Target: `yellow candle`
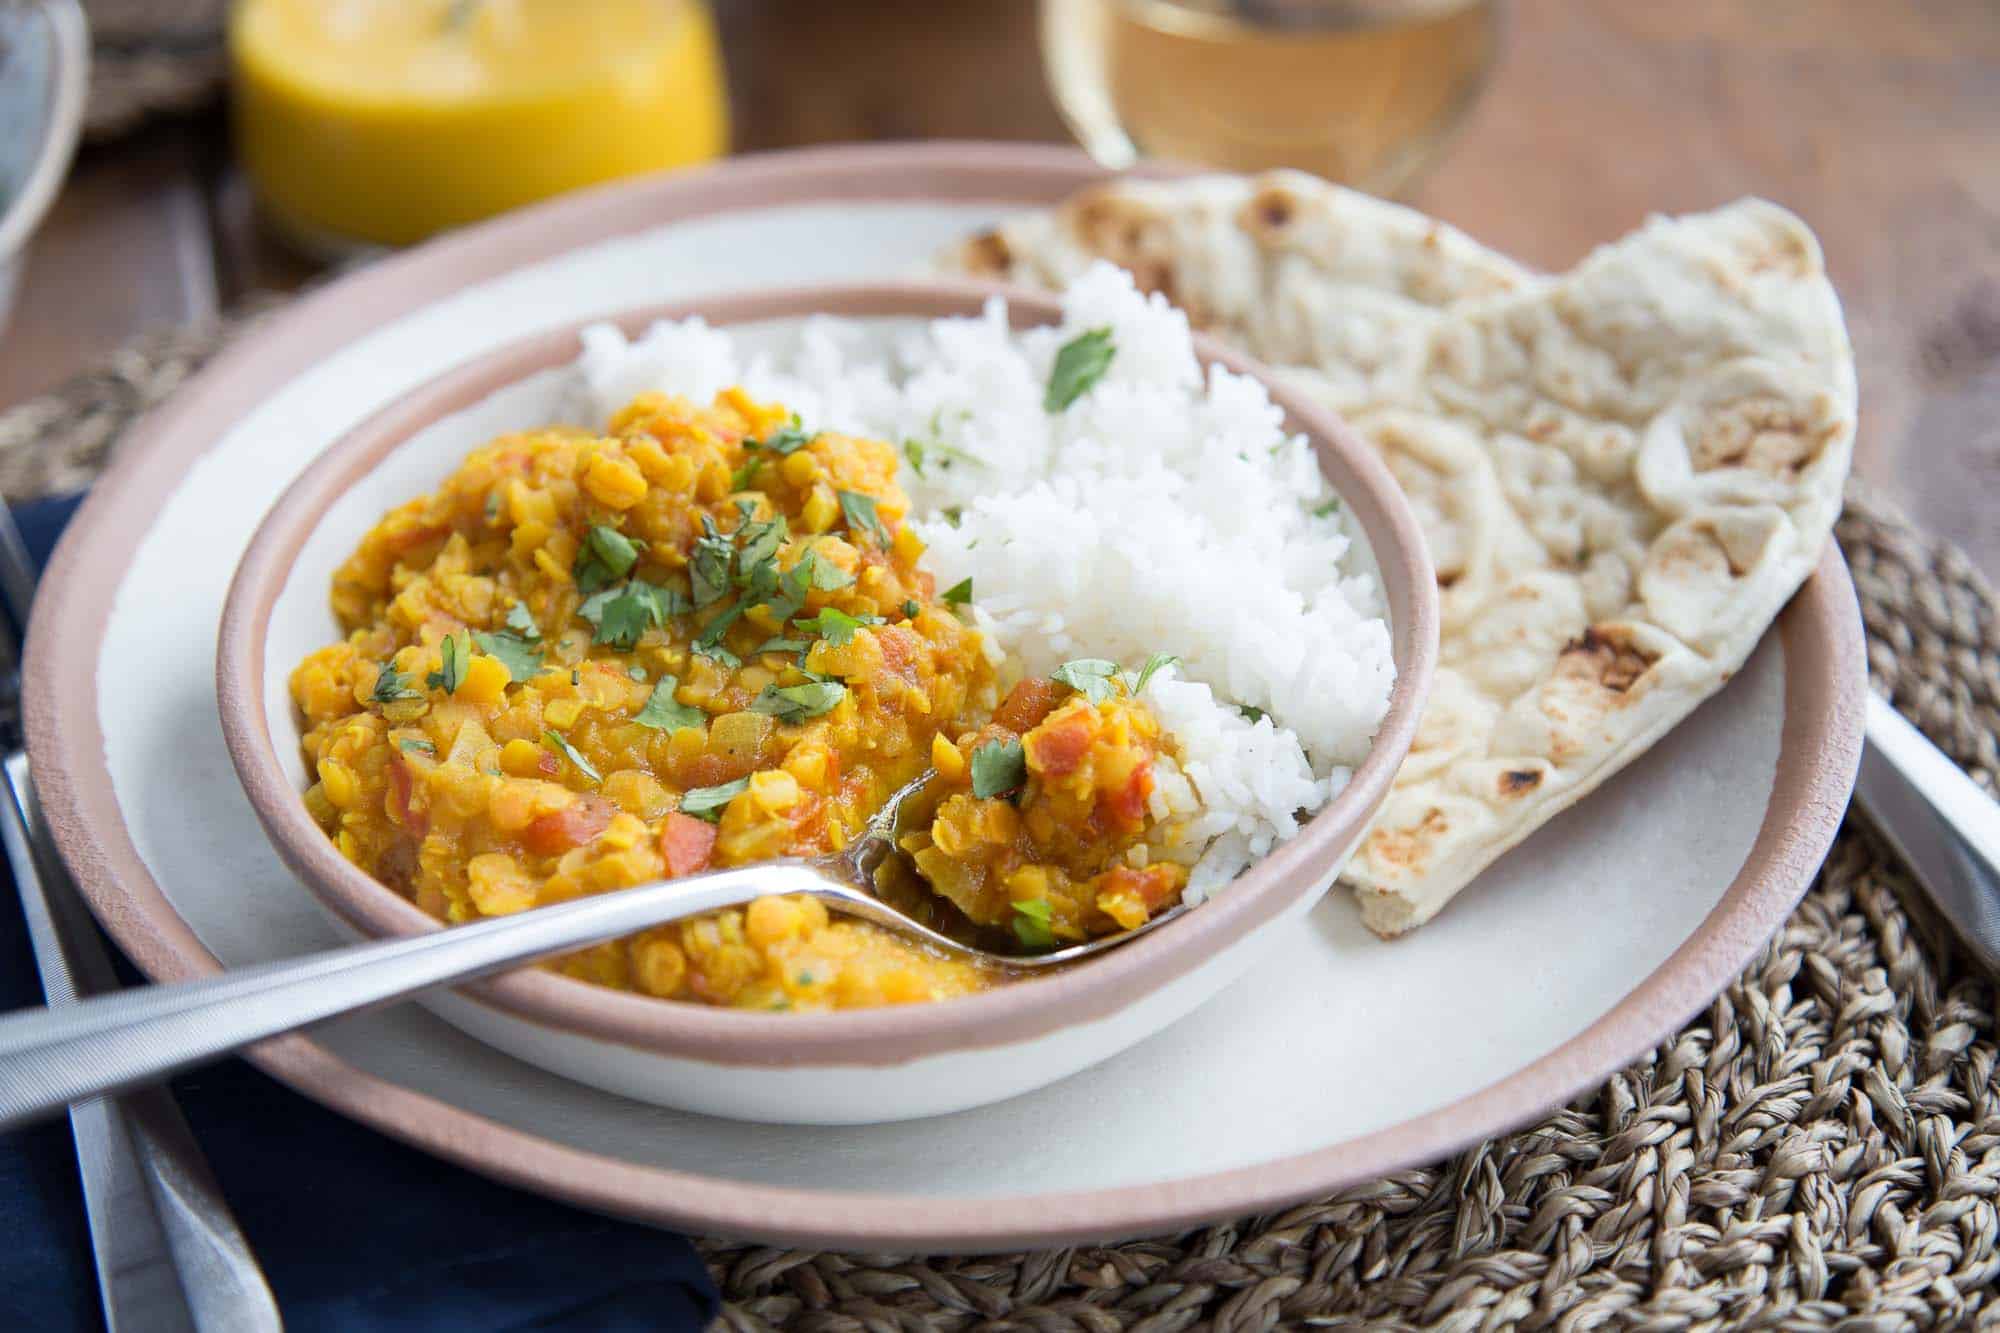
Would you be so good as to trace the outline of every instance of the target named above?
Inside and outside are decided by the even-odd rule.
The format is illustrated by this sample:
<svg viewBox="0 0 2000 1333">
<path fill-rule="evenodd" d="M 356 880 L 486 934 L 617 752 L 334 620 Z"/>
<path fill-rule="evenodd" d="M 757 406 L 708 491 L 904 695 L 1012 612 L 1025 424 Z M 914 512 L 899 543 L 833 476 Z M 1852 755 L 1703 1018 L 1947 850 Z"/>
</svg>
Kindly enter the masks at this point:
<svg viewBox="0 0 2000 1333">
<path fill-rule="evenodd" d="M 274 223 L 304 240 L 402 244 L 572 188 L 625 175 L 703 161 L 726 151 L 728 127 L 722 71 L 711 14 L 703 0 L 239 0 L 231 16 L 236 150 Z"/>
</svg>

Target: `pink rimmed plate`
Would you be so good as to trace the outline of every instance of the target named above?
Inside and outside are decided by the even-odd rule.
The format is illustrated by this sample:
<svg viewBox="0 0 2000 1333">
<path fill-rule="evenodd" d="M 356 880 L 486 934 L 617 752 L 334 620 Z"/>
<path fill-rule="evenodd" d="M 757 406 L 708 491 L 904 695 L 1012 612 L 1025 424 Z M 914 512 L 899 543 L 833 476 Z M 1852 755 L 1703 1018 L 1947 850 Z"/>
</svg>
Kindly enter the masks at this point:
<svg viewBox="0 0 2000 1333">
<path fill-rule="evenodd" d="M 1832 552 L 1737 679 L 1638 763 L 1509 855 L 1432 925 L 1394 943 L 1375 940 L 1338 892 L 1321 902 L 1241 980 L 1187 1019 L 1099 1067 L 999 1106 L 902 1125 L 804 1129 L 740 1124 L 643 1105 L 548 1074 L 472 1040 L 414 1005 L 358 1017 L 259 1049 L 262 1067 L 336 1109 L 474 1169 L 593 1207 L 693 1230 L 833 1246 L 943 1250 L 1106 1239 L 1279 1206 L 1454 1150 L 1589 1088 L 1703 1006 L 1775 929 L 1808 882 L 1838 826 L 1858 754 L 1862 672 L 1860 625 L 1844 568 Z M 259 516 L 325 447 L 401 393 L 504 341 L 596 314 L 726 290 L 901 276 L 945 243 L 1014 209 L 1053 202 L 1098 174 L 1079 154 L 1052 149 L 933 143 L 784 154 L 577 195 L 386 261 L 299 303 L 222 357 L 142 426 L 57 553 L 29 644 L 29 722 L 42 796 L 101 919 L 150 975 L 181 978 L 333 944 L 338 937 L 268 847 L 231 767 L 218 727 L 212 653 L 223 594 Z"/>
</svg>

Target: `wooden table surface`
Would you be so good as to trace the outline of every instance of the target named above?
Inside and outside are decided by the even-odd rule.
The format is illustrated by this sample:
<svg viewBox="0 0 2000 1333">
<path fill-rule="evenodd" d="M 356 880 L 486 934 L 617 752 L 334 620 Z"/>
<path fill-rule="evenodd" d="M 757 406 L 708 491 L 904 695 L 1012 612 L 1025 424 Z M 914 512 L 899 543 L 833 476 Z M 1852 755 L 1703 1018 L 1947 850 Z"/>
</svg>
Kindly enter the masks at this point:
<svg viewBox="0 0 2000 1333">
<path fill-rule="evenodd" d="M 1891 492 L 1920 521 L 1966 546 L 1989 575 L 2000 576 L 2000 6 L 1989 0 L 1525 0 L 1515 6 L 1500 66 L 1464 133 L 1411 201 L 1536 266 L 1562 267 L 1655 212 L 1700 209 L 1752 192 L 1793 207 L 1818 230 L 1849 317 L 1860 367 L 1863 414 L 1856 469 Z M 0 339 L 0 407 L 47 387 L 146 326 L 201 317 L 259 287 L 295 287 L 314 271 L 263 238 L 214 112 L 87 149 L 32 251 L 14 323 Z M 741 151 L 854 139 L 937 137 L 1056 140 L 1067 137 L 1041 81 L 1032 4 L 1018 0 L 912 7 L 886 0 L 719 0 Z"/>
</svg>

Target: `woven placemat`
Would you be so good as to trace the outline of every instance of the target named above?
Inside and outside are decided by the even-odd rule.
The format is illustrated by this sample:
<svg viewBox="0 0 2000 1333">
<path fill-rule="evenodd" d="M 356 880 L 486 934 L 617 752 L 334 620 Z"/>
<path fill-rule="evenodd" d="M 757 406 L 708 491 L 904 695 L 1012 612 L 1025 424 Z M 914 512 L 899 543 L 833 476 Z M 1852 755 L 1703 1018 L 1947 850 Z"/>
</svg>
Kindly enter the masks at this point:
<svg viewBox="0 0 2000 1333">
<path fill-rule="evenodd" d="M 721 1324 L 736 1329 L 1260 1329 L 1284 1325 L 1389 1328 L 1963 1328 L 2000 1320 L 2000 1076 L 1996 1076 L 1996 991 L 1945 939 L 1901 869 L 1865 825 L 1851 819 L 1806 899 L 1756 961 L 1677 1036 L 1582 1100 L 1443 1163 L 1403 1173 L 1283 1212 L 1151 1241 L 989 1257 L 934 1259 L 702 1244 L 728 1302 Z M 1928 538 L 1857 484 L 1838 529 L 1862 602 L 1875 683 L 1991 792 L 2000 780 L 2000 608 L 1988 583 L 1954 546 Z M 146 337 L 55 391 L 0 414 L 0 490 L 15 499 L 83 485 L 102 468 L 132 416 L 161 400 L 246 320 Z"/>
<path fill-rule="evenodd" d="M 125 133 L 155 115 L 199 110 L 221 93 L 226 70 L 223 24 L 229 0 L 82 0 L 91 28 L 93 63 L 91 85 L 84 112 L 84 134 L 98 141 Z"/>
</svg>

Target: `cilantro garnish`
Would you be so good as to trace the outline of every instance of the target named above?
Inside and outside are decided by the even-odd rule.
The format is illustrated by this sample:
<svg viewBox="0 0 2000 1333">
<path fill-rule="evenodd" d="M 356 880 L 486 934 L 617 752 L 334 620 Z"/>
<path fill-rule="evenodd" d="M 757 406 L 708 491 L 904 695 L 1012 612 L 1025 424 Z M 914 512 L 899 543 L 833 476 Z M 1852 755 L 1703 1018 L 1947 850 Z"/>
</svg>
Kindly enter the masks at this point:
<svg viewBox="0 0 2000 1333">
<path fill-rule="evenodd" d="M 543 742 L 545 746 L 570 762 L 588 780 L 594 783 L 602 783 L 602 775 L 557 731 L 550 729 L 543 733 Z"/>
<path fill-rule="evenodd" d="M 1062 664 L 1052 674 L 1052 679 L 1081 693 L 1094 704 L 1100 704 L 1113 695 L 1112 681 L 1119 671 L 1118 664 L 1104 659 L 1077 659 Z"/>
<path fill-rule="evenodd" d="M 409 675 L 397 671 L 393 657 L 383 663 L 370 696 L 375 703 L 386 704 L 401 700 L 420 699 L 424 697 L 423 693 L 409 686 Z"/>
<path fill-rule="evenodd" d="M 729 586 L 734 552 L 731 540 L 720 534 L 710 516 L 704 514 L 701 521 L 705 533 L 695 543 L 690 554 L 689 567 L 694 605 L 698 608 L 709 605 L 724 596 Z"/>
<path fill-rule="evenodd" d="M 588 595 L 628 574 L 637 560 L 641 545 L 609 525 L 599 524 L 591 528 L 581 545 L 572 568 L 572 574 L 580 590 Z"/>
<path fill-rule="evenodd" d="M 1066 409 L 1096 384 L 1110 367 L 1116 352 L 1109 327 L 1089 331 L 1073 338 L 1059 349 L 1045 394 L 1044 407 L 1047 413 L 1057 413 Z"/>
<path fill-rule="evenodd" d="M 825 714 L 837 706 L 846 693 L 845 687 L 837 682 L 810 681 L 796 686 L 782 687 L 767 685 L 750 706 L 750 711 L 775 717 L 781 722 L 794 723 Z"/>
<path fill-rule="evenodd" d="M 664 675 L 655 686 L 646 704 L 633 720 L 638 724 L 652 729 L 667 730 L 703 727 L 707 721 L 707 715 L 701 709 L 679 703 L 674 696 L 679 684 L 675 675 Z"/>
<path fill-rule="evenodd" d="M 525 682 L 540 671 L 544 660 L 541 648 L 523 636 L 512 632 L 496 632 L 474 631 L 471 638 L 482 652 L 496 659 L 507 669 L 511 682 Z M 509 624 L 513 624 L 513 617 L 510 613 Z"/>
<path fill-rule="evenodd" d="M 643 684 L 647 679 L 647 673 L 643 667 L 635 665 L 628 668 L 627 673 L 629 678 Z"/>
<path fill-rule="evenodd" d="M 784 458 L 809 444 L 817 436 L 803 431 L 799 418 L 795 414 L 789 422 L 763 439 L 744 439 L 743 446 L 746 451 L 765 451 Z"/>
<path fill-rule="evenodd" d="M 1341 503 L 1338 497 L 1334 497 L 1319 506 L 1315 507 L 1311 512 L 1314 517 L 1322 518 L 1330 516 L 1339 510 Z"/>
<path fill-rule="evenodd" d="M 1165 653 L 1154 653 L 1147 659 L 1140 672 L 1135 683 L 1131 684 L 1131 694 L 1136 695 L 1141 693 L 1156 672 L 1170 665 L 1180 664 L 1181 660 L 1178 656 Z"/>
<path fill-rule="evenodd" d="M 500 492 L 498 487 L 487 496 L 484 508 L 484 520 L 489 526 L 495 524 L 500 514 L 502 500 Z"/>
<path fill-rule="evenodd" d="M 910 437 L 903 442 L 903 453 L 920 479 L 926 476 L 925 463 L 928 458 L 934 458 L 940 470 L 949 470 L 954 463 L 961 462 L 980 467 L 986 466 L 984 460 L 937 440 L 923 441 Z"/>
<path fill-rule="evenodd" d="M 777 653 L 800 652 L 810 647 L 810 641 L 779 636 L 768 639 L 755 650 L 759 653 Z"/>
<path fill-rule="evenodd" d="M 902 605 L 901 610 L 905 619 L 913 620 L 919 615 L 921 608 L 918 602 L 913 599 L 908 599 Z"/>
<path fill-rule="evenodd" d="M 941 599 L 946 605 L 957 606 L 970 603 L 973 598 L 973 580 L 969 576 L 947 590 L 941 595 Z"/>
<path fill-rule="evenodd" d="M 694 652 L 712 659 L 730 668 L 740 666 L 742 660 L 722 645 L 722 640 L 728 630 L 745 611 L 743 603 L 739 600 L 712 619 L 692 646 Z"/>
<path fill-rule="evenodd" d="M 854 577 L 839 566 L 821 558 L 816 551 L 808 550 L 786 575 L 787 585 L 801 597 L 806 590 L 833 591 L 851 584 Z"/>
<path fill-rule="evenodd" d="M 663 626 L 671 616 L 685 613 L 684 599 L 674 590 L 635 579 L 617 587 L 601 591 L 586 600 L 578 609 L 578 615 L 592 625 L 595 643 L 611 646 L 620 651 L 631 651 L 649 628 Z"/>
<path fill-rule="evenodd" d="M 504 622 L 505 628 L 527 641 L 540 641 L 541 631 L 532 614 L 523 602 L 517 602 L 509 611 Z"/>
<path fill-rule="evenodd" d="M 793 624 L 797 627 L 824 639 L 833 647 L 842 647 L 851 642 L 857 629 L 867 625 L 878 625 L 884 623 L 883 618 L 875 615 L 853 616 L 832 607 L 825 607 L 813 617 L 796 619 Z"/>
<path fill-rule="evenodd" d="M 1267 716 L 1266 711 L 1250 705 L 1239 705 L 1238 710 L 1240 714 L 1254 724 Z"/>
<path fill-rule="evenodd" d="M 435 756 L 436 748 L 434 743 L 426 739 L 405 738 L 398 741 L 399 749 L 407 753 L 420 753 Z"/>
<path fill-rule="evenodd" d="M 877 500 L 873 497 L 862 493 L 845 490 L 837 490 L 836 495 L 849 530 L 856 533 L 866 531 L 874 537 L 879 545 L 885 548 L 889 545 L 889 536 L 877 513 Z"/>
<path fill-rule="evenodd" d="M 940 512 L 950 526 L 955 528 L 961 526 L 963 510 L 961 506 L 951 506 L 943 509 Z"/>
<path fill-rule="evenodd" d="M 741 548 L 737 551 L 737 572 L 739 581 L 749 578 L 758 567 L 771 561 L 788 536 L 787 520 L 781 514 L 768 521 L 746 522 L 734 535 Z"/>
<path fill-rule="evenodd" d="M 1051 924 L 1052 908 L 1046 899 L 1014 900 L 1012 926 L 1015 936 L 1025 948 L 1036 950 L 1052 949 L 1056 943 Z"/>
<path fill-rule="evenodd" d="M 717 823 L 723 810 L 733 798 L 748 789 L 749 778 L 745 777 L 727 783 L 688 790 L 682 795 L 679 807 L 680 813 Z"/>
<path fill-rule="evenodd" d="M 1027 774 L 1025 754 L 1019 739 L 989 741 L 973 750 L 970 760 L 973 794 L 978 800 L 1001 796 L 1016 790 L 1025 783 Z"/>
</svg>

